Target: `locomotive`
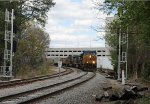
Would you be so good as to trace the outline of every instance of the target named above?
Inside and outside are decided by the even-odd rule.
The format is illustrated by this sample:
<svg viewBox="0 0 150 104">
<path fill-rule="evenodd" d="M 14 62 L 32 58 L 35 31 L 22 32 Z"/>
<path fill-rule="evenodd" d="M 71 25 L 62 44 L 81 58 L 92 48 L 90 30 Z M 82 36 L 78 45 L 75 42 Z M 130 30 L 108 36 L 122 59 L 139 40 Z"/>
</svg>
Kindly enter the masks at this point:
<svg viewBox="0 0 150 104">
<path fill-rule="evenodd" d="M 73 67 L 81 69 L 85 71 L 96 71 L 96 63 L 97 65 L 96 58 L 96 51 L 83 51 L 83 53 L 79 55 L 77 55 L 71 56 L 71 55 L 66 58 L 63 58 L 62 60 L 62 64 L 65 66 Z"/>
<path fill-rule="evenodd" d="M 96 71 L 96 64 L 97 66 L 96 57 L 96 51 L 83 51 L 82 62 L 82 69 L 86 71 Z"/>
</svg>

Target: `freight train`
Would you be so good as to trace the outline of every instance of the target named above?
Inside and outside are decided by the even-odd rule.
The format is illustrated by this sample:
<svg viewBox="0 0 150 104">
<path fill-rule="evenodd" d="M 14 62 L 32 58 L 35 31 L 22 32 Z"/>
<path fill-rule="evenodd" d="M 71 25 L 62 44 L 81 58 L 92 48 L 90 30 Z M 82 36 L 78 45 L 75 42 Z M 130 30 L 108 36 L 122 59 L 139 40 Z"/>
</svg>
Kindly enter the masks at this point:
<svg viewBox="0 0 150 104">
<path fill-rule="evenodd" d="M 73 67 L 81 69 L 85 71 L 96 71 L 96 64 L 97 66 L 96 57 L 96 51 L 83 51 L 83 53 L 79 55 L 75 55 L 71 56 L 71 55 L 66 58 L 61 59 L 62 61 L 62 65 L 65 66 Z"/>
</svg>

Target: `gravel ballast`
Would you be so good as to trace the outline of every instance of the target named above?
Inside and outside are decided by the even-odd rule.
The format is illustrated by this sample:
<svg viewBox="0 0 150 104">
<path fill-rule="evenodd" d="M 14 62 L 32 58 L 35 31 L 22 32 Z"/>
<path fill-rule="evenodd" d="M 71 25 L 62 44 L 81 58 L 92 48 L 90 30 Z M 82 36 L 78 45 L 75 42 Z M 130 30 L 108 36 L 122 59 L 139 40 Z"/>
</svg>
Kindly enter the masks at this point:
<svg viewBox="0 0 150 104">
<path fill-rule="evenodd" d="M 95 101 L 95 95 L 99 94 L 103 92 L 103 87 L 107 86 L 109 84 L 107 79 L 101 75 L 97 73 L 95 77 L 87 82 L 75 87 L 61 93 L 53 96 L 51 96 L 42 100 L 43 101 L 37 102 L 35 103 L 37 104 L 99 104 L 100 102 Z"/>
<path fill-rule="evenodd" d="M 0 97 L 2 97 L 16 93 L 22 92 L 34 89 L 39 88 L 43 86 L 45 86 L 52 85 L 52 84 L 64 81 L 74 77 L 80 76 L 80 75 L 85 73 L 86 72 L 81 72 L 79 73 L 78 71 L 74 71 L 74 72 L 68 75 L 63 76 L 49 79 L 43 81 L 39 81 L 24 85 L 14 86 L 16 87 L 8 88 L 0 89 Z M 74 70 L 76 70 L 75 68 Z"/>
</svg>

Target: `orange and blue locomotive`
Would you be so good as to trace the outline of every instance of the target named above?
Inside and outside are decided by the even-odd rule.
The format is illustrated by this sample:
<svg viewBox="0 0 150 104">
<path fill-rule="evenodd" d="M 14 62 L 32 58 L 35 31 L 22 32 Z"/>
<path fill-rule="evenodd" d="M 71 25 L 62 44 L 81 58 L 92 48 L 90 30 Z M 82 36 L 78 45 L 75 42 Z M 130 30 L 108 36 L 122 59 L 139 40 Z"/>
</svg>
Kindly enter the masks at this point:
<svg viewBox="0 0 150 104">
<path fill-rule="evenodd" d="M 97 60 L 96 62 L 97 58 L 96 60 L 96 51 L 82 51 L 84 52 L 80 55 L 78 55 L 70 56 L 64 59 L 63 64 L 70 67 L 75 67 L 81 69 L 85 71 L 96 71 Z"/>
<path fill-rule="evenodd" d="M 86 71 L 96 71 L 97 60 L 96 62 L 97 58 L 96 60 L 96 51 L 83 51 L 83 54 L 81 54 L 82 56 L 82 69 Z"/>
</svg>

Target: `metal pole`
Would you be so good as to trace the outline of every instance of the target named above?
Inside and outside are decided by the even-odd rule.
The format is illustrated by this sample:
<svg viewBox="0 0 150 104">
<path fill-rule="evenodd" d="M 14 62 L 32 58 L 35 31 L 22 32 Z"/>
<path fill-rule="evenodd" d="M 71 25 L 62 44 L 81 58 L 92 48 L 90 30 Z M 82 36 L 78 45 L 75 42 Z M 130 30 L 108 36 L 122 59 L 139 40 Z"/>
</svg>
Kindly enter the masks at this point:
<svg viewBox="0 0 150 104">
<path fill-rule="evenodd" d="M 8 33 L 7 32 L 8 28 L 7 30 L 8 24 L 6 20 L 7 16 L 8 18 L 8 12 L 6 8 L 5 15 L 5 39 L 4 37 L 5 43 L 4 56 L 4 64 L 3 75 L 6 76 L 6 58 L 5 60 L 6 54 L 5 53 L 7 50 L 7 42 L 6 38 Z"/>
<path fill-rule="evenodd" d="M 90 51 L 91 49 L 91 36 L 90 38 Z"/>
<path fill-rule="evenodd" d="M 7 74 L 6 69 L 10 67 L 8 66 L 7 65 L 8 60 L 9 62 L 9 56 L 8 58 L 9 52 L 9 50 L 7 46 L 8 46 L 8 39 L 9 41 L 8 37 L 10 36 L 10 33 L 8 29 L 9 24 L 10 20 L 9 22 L 10 18 L 9 17 L 10 13 L 6 8 L 5 15 L 5 39 L 4 37 L 5 43 L 4 56 L 4 68 L 3 75 L 6 76 Z"/>
<path fill-rule="evenodd" d="M 60 76 L 60 66 L 59 68 L 59 78 Z"/>
<path fill-rule="evenodd" d="M 120 80 L 120 55 L 121 51 L 120 53 L 121 43 L 121 26 L 120 24 L 119 33 L 119 46 L 118 59 L 118 68 L 117 72 L 118 74 L 118 80 Z"/>
<path fill-rule="evenodd" d="M 12 9 L 11 18 L 11 44 L 10 57 L 10 77 L 12 77 L 12 64 L 13 50 L 13 25 L 14 13 L 14 9 Z"/>
<path fill-rule="evenodd" d="M 128 78 L 128 74 L 127 76 L 128 72 L 128 65 L 127 67 L 128 59 L 128 26 L 127 28 L 127 32 L 126 43 L 127 41 L 126 46 L 126 79 Z"/>
<path fill-rule="evenodd" d="M 122 83 L 124 86 L 125 82 L 124 71 L 123 69 L 122 71 Z"/>
</svg>

